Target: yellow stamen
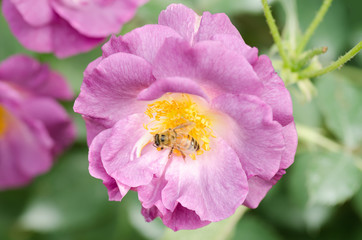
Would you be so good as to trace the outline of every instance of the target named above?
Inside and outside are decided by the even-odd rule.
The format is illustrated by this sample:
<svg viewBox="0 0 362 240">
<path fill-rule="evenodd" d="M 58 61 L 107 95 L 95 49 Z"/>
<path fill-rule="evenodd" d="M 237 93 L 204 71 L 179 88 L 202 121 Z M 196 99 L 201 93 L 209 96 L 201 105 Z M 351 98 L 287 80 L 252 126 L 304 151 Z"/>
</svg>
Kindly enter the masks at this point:
<svg viewBox="0 0 362 240">
<path fill-rule="evenodd" d="M 4 134 L 7 127 L 6 117 L 7 113 L 5 109 L 5 108 L 0 105 L 0 136 Z"/>
<path fill-rule="evenodd" d="M 194 154 L 189 154 L 192 159 L 196 160 L 196 155 L 200 155 L 210 150 L 210 137 L 215 137 L 211 128 L 211 121 L 200 106 L 199 106 L 189 94 L 167 94 L 164 97 L 149 104 L 145 114 L 150 117 L 151 121 L 143 126 L 153 135 L 169 129 L 173 129 L 183 124 L 193 122 L 193 127 L 189 130 L 188 134 L 196 140 L 200 144 L 200 149 Z M 178 155 L 178 151 L 176 151 L 176 155 Z"/>
</svg>

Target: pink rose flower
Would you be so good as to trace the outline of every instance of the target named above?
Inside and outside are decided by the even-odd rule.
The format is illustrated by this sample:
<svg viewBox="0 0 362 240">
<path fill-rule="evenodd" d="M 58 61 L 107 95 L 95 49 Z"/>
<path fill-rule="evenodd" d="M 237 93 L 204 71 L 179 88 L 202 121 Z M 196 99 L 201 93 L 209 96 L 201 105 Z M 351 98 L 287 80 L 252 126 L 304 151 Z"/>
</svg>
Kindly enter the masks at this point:
<svg viewBox="0 0 362 240">
<path fill-rule="evenodd" d="M 179 4 L 173 4 L 160 14 L 158 24 L 138 28 L 123 36 L 111 38 L 103 47 L 103 55 L 88 65 L 80 93 L 73 110 L 83 115 L 86 123 L 90 148 L 89 157 L 89 168 L 91 175 L 102 180 L 108 191 L 110 200 L 120 201 L 129 190 L 137 191 L 142 205 L 142 213 L 148 222 L 159 216 L 167 226 L 174 230 L 199 228 L 212 222 L 219 221 L 232 215 L 241 204 L 253 208 L 257 207 L 268 191 L 281 177 L 293 162 L 297 144 L 297 136 L 293 119 L 291 98 L 283 82 L 274 71 L 270 60 L 266 55 L 258 56 L 258 50 L 247 45 L 225 14 L 212 14 L 206 12 L 199 16 L 189 8 Z"/>
<path fill-rule="evenodd" d="M 2 0 L 2 6 L 4 15 L 13 33 L 22 45 L 33 51 L 40 52 L 54 52 L 57 57 L 62 58 L 88 51 L 96 46 L 112 33 L 118 33 L 124 23 L 130 20 L 134 15 L 138 7 L 148 1 L 146 0 L 47 0 Z"/>
<path fill-rule="evenodd" d="M 61 105 L 56 102 L 56 99 L 68 100 L 72 98 L 72 93 L 65 81 L 59 74 L 50 70 L 47 65 L 39 63 L 30 57 L 21 55 L 17 55 L 9 58 L 0 64 L 0 190 L 22 186 L 30 182 L 36 176 L 49 170 L 56 156 L 62 152 L 65 148 L 71 144 L 75 137 L 75 129 L 71 120 Z"/>
</svg>

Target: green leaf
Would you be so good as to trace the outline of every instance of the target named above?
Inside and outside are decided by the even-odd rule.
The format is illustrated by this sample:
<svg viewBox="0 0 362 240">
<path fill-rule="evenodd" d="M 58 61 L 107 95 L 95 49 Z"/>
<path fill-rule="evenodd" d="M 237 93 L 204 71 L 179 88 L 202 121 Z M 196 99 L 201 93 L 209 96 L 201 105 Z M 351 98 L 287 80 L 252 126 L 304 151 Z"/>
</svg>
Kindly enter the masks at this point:
<svg viewBox="0 0 362 240">
<path fill-rule="evenodd" d="M 349 40 L 349 47 L 352 47 L 362 39 L 362 32 L 361 15 L 360 11 L 357 10 L 362 9 L 362 1 L 358 0 L 346 0 L 343 2 L 345 2 L 348 12 L 348 31 L 349 35 L 347 39 Z M 359 67 L 362 67 L 362 54 L 360 53 L 355 56 L 356 64 L 357 62 Z"/>
<path fill-rule="evenodd" d="M 74 148 L 59 159 L 56 165 L 49 173 L 37 179 L 33 187 L 33 195 L 30 201 L 20 219 L 20 224 L 23 229 L 41 232 L 47 232 L 78 228 L 93 224 L 104 216 L 113 211 L 114 204 L 108 202 L 108 197 L 106 189 L 100 181 L 91 177 L 88 172 L 87 148 L 78 148 Z"/>
<path fill-rule="evenodd" d="M 260 205 L 256 210 L 261 215 L 263 219 L 273 223 L 273 225 L 285 229 L 289 229 L 295 232 L 303 232 L 306 228 L 311 232 L 318 232 L 322 226 L 326 224 L 330 217 L 334 212 L 334 208 L 330 206 L 314 205 L 308 203 L 308 196 L 306 179 L 307 179 L 306 173 L 308 170 L 311 153 L 303 153 L 297 155 L 294 163 L 287 171 L 285 175 L 270 191 Z"/>
<path fill-rule="evenodd" d="M 355 208 L 357 213 L 359 216 L 362 222 L 362 188 L 360 188 L 360 189 L 353 199 L 353 204 Z"/>
<path fill-rule="evenodd" d="M 126 196 L 122 203 L 113 203 L 113 210 L 99 219 L 94 223 L 85 227 L 79 227 L 71 229 L 64 229 L 60 231 L 46 232 L 37 233 L 33 234 L 31 240 L 75 240 L 100 240 L 98 239 L 117 240 L 124 239 L 141 240 L 148 239 L 142 237 L 130 224 L 127 212 L 128 208 L 128 203 L 130 199 Z"/>
<path fill-rule="evenodd" d="M 226 0 L 222 1 L 218 0 L 154 0 L 149 2 L 139 9 L 140 13 L 153 13 L 151 14 L 142 14 L 143 18 L 147 18 L 154 21 L 152 22 L 156 24 L 158 14 L 163 10 L 167 8 L 168 5 L 175 3 L 181 3 L 191 8 L 195 11 L 200 15 L 205 11 L 209 11 L 214 13 L 222 12 L 231 15 L 241 13 L 251 13 L 262 12 L 262 6 L 259 1 L 251 0 L 242 0 L 244 1 L 236 0 Z M 273 0 L 269 1 L 273 3 Z"/>
<path fill-rule="evenodd" d="M 287 174 L 283 178 L 285 181 L 288 192 L 289 197 L 293 203 L 297 205 L 298 207 L 303 208 L 307 205 L 308 199 L 307 187 L 306 182 L 306 173 L 308 169 L 308 159 L 310 158 L 310 154 L 303 153 L 296 155 L 295 160 L 291 167 L 288 169 Z"/>
<path fill-rule="evenodd" d="M 208 226 L 195 230 L 183 230 L 176 232 L 171 231 L 173 230 L 167 229 L 163 238 L 163 240 L 198 240 L 202 239 L 215 240 L 220 240 L 229 239 L 233 232 L 235 226 L 246 210 L 248 208 L 241 206 L 236 210 L 235 214 L 228 218 L 219 222 L 209 224 Z"/>
<path fill-rule="evenodd" d="M 211 11 L 214 13 L 219 12 L 223 12 L 229 15 L 232 15 L 242 13 L 261 13 L 262 11 L 262 6 L 260 1 L 250 0 L 242 0 L 244 1 L 236 0 L 226 0 L 222 1 L 218 0 L 198 0 L 198 7 L 206 11 Z M 275 1 L 271 0 L 268 2 L 271 3 Z"/>
<path fill-rule="evenodd" d="M 315 100 L 313 99 L 309 102 L 303 99 L 305 98 L 300 96 L 300 91 L 293 87 L 290 90 L 291 95 L 293 104 L 293 114 L 295 121 L 296 122 L 310 127 L 319 128 L 322 126 L 322 116 L 320 112 L 320 110 L 317 106 Z"/>
<path fill-rule="evenodd" d="M 307 173 L 307 187 L 309 195 L 309 200 L 310 204 L 316 204 L 335 205 L 344 202 L 353 196 L 358 190 L 361 184 L 362 174 L 356 167 L 353 157 L 347 154 L 341 153 L 317 153 L 313 154 L 310 154 L 308 159 L 309 165 Z"/>
<path fill-rule="evenodd" d="M 349 75 L 355 79 L 349 80 L 344 74 L 344 70 L 332 74 L 328 74 L 320 78 L 317 82 L 318 93 L 319 95 L 317 101 L 324 116 L 328 128 L 348 147 L 354 149 L 362 145 L 362 86 L 354 83 L 353 81 L 361 81 L 362 71 L 357 71 L 351 75 L 351 71 L 349 69 Z"/>
<path fill-rule="evenodd" d="M 310 161 L 315 153 L 309 152 L 303 153 L 297 155 L 294 163 L 288 172 L 285 183 L 286 182 L 288 189 L 288 193 L 292 203 L 302 210 L 302 217 L 304 224 L 309 231 L 318 231 L 328 220 L 333 213 L 335 209 L 330 206 L 323 205 L 317 204 L 308 204 L 307 179 L 307 174 L 309 170 L 310 165 Z"/>
<path fill-rule="evenodd" d="M 3 191 L 0 192 L 0 239 L 4 240 L 8 239 L 10 235 L 14 237 L 20 235 L 16 231 L 17 225 L 16 221 L 19 216 L 22 212 L 29 198 L 30 193 L 29 188 L 25 187 L 19 189 Z"/>
<path fill-rule="evenodd" d="M 93 240 L 105 238 L 110 240 L 127 239 L 144 239 L 131 224 L 129 219 L 128 210 L 130 203 L 135 200 L 127 195 L 122 201 L 122 203 L 108 201 L 107 188 L 103 185 L 101 180 L 91 177 L 88 171 L 87 146 L 75 146 L 63 156 L 62 156 L 48 174 L 38 178 L 32 186 L 32 190 L 33 194 L 23 213 L 18 220 L 18 229 L 15 231 L 19 234 L 30 233 L 33 240 L 46 239 Z"/>
<path fill-rule="evenodd" d="M 347 66 L 343 66 L 343 68 L 338 72 L 341 74 L 345 77 L 352 86 L 355 86 L 359 88 L 362 88 L 362 83 L 361 79 L 362 69 L 355 67 Z M 362 55 L 362 54 L 358 54 L 358 55 Z"/>
<path fill-rule="evenodd" d="M 125 204 L 125 209 L 127 210 L 127 213 L 130 224 L 142 234 L 145 238 L 150 239 L 161 239 L 163 236 L 166 228 L 160 219 L 161 218 L 156 218 L 154 221 L 150 222 L 146 222 L 142 214 L 141 213 L 141 205 L 136 192 L 130 191 L 131 192 L 127 193 L 128 201 L 125 203 L 122 199 L 122 204 Z"/>
<path fill-rule="evenodd" d="M 253 217 L 252 212 L 250 212 L 244 216 L 239 222 L 236 227 L 234 237 L 231 239 L 236 240 L 242 239 L 249 240 L 277 240 L 282 239 L 278 234 L 274 228 L 269 224 L 259 217 L 254 216 Z"/>
<path fill-rule="evenodd" d="M 303 229 L 303 208 L 291 201 L 285 188 L 286 181 L 288 183 L 289 171 L 281 180 L 276 183 L 261 202 L 257 209 L 255 211 L 259 212 L 262 215 L 263 219 L 267 219 L 269 222 L 273 222 L 274 225 L 279 226 L 283 228 L 293 229 L 295 231 L 299 231 Z"/>
<path fill-rule="evenodd" d="M 326 205 L 315 204 L 313 205 L 306 205 L 305 208 L 303 218 L 304 216 L 304 222 L 307 229 L 311 232 L 318 232 L 328 221 L 335 212 L 336 210 L 334 207 Z"/>
</svg>

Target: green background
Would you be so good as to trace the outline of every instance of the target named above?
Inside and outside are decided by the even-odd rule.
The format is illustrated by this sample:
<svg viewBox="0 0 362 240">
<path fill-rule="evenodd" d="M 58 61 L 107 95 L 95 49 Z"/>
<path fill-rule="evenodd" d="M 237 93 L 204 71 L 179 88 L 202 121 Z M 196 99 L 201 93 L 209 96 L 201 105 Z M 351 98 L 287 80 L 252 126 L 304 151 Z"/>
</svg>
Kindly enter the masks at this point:
<svg viewBox="0 0 362 240">
<path fill-rule="evenodd" d="M 129 193 L 121 202 L 109 202 L 106 190 L 101 181 L 91 177 L 88 172 L 88 165 L 85 127 L 81 117 L 72 112 L 73 101 L 62 103 L 76 122 L 78 129 L 78 138 L 72 147 L 60 157 L 49 172 L 37 178 L 27 187 L 0 192 L 0 239 L 29 240 L 79 240 L 106 239 L 110 240 L 131 239 L 244 239 L 248 240 L 309 239 L 345 239 L 358 240 L 362 239 L 362 192 L 361 188 L 362 142 L 362 54 L 360 53 L 341 69 L 313 80 L 319 93 L 310 103 L 298 97 L 298 89 L 294 86 L 289 87 L 293 98 L 295 121 L 324 135 L 341 145 L 341 149 L 327 150 L 307 141 L 300 140 L 294 164 L 287 170 L 287 174 L 275 185 L 257 209 L 248 211 L 239 219 L 242 214 L 243 208 L 235 216 L 197 231 L 181 231 L 174 233 L 164 227 L 159 219 L 147 224 L 140 213 L 140 204 L 135 193 Z M 181 2 L 192 8 L 199 14 L 205 11 L 227 13 L 248 44 L 259 48 L 260 53 L 267 53 L 273 43 L 262 12 L 261 3 L 257 0 L 206 0 L 190 1 L 151 0 L 146 5 L 140 8 L 135 18 L 123 27 L 122 34 L 145 24 L 156 23 L 159 12 L 172 2 Z M 362 39 L 362 0 L 335 0 L 308 46 L 313 47 L 328 46 L 328 52 L 319 59 L 323 65 L 327 65 L 351 48 Z M 49 54 L 38 54 L 25 50 L 12 35 L 2 15 L 0 15 L 0 61 L 14 54 L 25 53 L 50 64 L 52 68 L 66 76 L 77 96 L 82 80 L 82 74 L 88 63 L 101 55 L 100 47 L 88 53 L 60 60 Z M 305 30 L 322 3 L 322 0 L 296 0 L 301 29 Z M 281 30 L 285 23 L 285 11 L 280 1 L 272 1 L 272 11 Z"/>
</svg>

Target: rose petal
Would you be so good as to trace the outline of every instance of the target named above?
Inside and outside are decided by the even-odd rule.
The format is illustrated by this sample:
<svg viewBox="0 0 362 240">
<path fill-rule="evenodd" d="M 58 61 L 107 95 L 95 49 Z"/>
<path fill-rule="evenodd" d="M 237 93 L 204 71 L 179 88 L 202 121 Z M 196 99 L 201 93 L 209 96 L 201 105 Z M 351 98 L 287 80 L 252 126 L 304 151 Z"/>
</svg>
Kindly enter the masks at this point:
<svg viewBox="0 0 362 240">
<path fill-rule="evenodd" d="M 3 61 L 0 65 L 0 79 L 8 82 L 16 84 L 29 91 L 33 93 L 41 96 L 45 96 L 57 98 L 62 99 L 71 99 L 73 96 L 72 92 L 67 82 L 62 76 L 55 72 L 51 71 L 47 65 L 41 64 L 37 61 L 32 58 L 25 55 L 15 55 Z"/>
<path fill-rule="evenodd" d="M 233 148 L 237 152 L 244 170 L 249 178 L 256 175 L 266 180 L 270 179 L 278 172 L 283 152 L 285 148 L 285 143 L 283 135 L 283 130 L 280 124 L 272 119 L 272 110 L 270 106 L 266 104 L 257 97 L 249 95 L 239 95 L 225 94 L 213 100 L 212 107 L 217 110 L 223 112 L 233 119 L 233 125 L 226 122 L 221 122 L 215 131 L 219 129 L 223 129 L 223 131 L 219 131 Z M 220 124 L 229 124 L 229 130 L 225 132 L 225 125 Z"/>
<path fill-rule="evenodd" d="M 168 38 L 160 50 L 153 64 L 153 74 L 158 79 L 170 77 L 183 77 L 192 79 L 197 82 L 205 89 L 209 96 L 218 95 L 224 92 L 239 93 L 247 93 L 256 94 L 260 92 L 262 85 L 251 66 L 243 56 L 228 50 L 219 42 L 205 41 L 195 44 L 192 48 L 187 41 L 172 38 Z"/>
<path fill-rule="evenodd" d="M 84 78 L 90 77 L 89 76 L 98 65 L 103 59 L 102 57 L 98 57 L 98 58 L 89 63 L 86 68 L 83 74 L 84 74 Z"/>
<path fill-rule="evenodd" d="M 228 34 L 233 35 L 241 39 L 242 39 L 241 35 L 235 27 L 231 22 L 227 15 L 223 13 L 212 14 L 208 12 L 204 12 L 201 19 L 199 30 L 196 36 L 195 37 L 196 41 L 198 41 L 211 40 L 214 35 L 219 34 Z"/>
<path fill-rule="evenodd" d="M 162 215 L 156 206 L 154 206 L 150 208 L 146 208 L 142 207 L 141 212 L 147 222 L 151 222 L 152 221 L 156 218 L 158 217 L 162 217 Z"/>
<path fill-rule="evenodd" d="M 55 101 L 55 100 L 47 98 L 38 98 L 29 98 L 21 105 L 21 109 L 22 113 L 28 116 L 38 120 L 44 125 L 49 135 L 54 141 L 54 146 L 51 152 L 56 155 L 63 151 L 67 147 L 74 141 L 76 133 L 76 129 L 64 108 Z"/>
<path fill-rule="evenodd" d="M 172 4 L 167 7 L 167 9 L 162 11 L 159 15 L 158 22 L 160 25 L 164 25 L 169 27 L 173 29 L 177 32 L 186 40 L 192 44 L 194 36 L 198 30 L 200 23 L 201 17 L 196 14 L 193 10 L 181 4 Z"/>
<path fill-rule="evenodd" d="M 144 102 L 136 101 L 136 97 L 140 91 L 149 86 L 154 80 L 151 71 L 151 66 L 146 61 L 139 57 L 125 53 L 118 53 L 110 56 L 101 61 L 93 71 L 85 76 L 81 89 L 81 93 L 75 102 L 74 109 L 77 112 L 93 119 L 104 119 L 102 124 L 108 124 L 107 127 L 111 126 L 117 121 L 131 114 L 139 112 L 144 112 L 147 106 Z"/>
<path fill-rule="evenodd" d="M 4 189 L 21 186 L 26 184 L 35 176 L 45 172 L 52 166 L 52 157 L 49 150 L 53 147 L 53 143 L 51 139 L 48 135 L 44 127 L 40 123 L 24 117 L 22 120 L 12 112 L 5 105 L 7 122 L 7 128 L 5 133 L 0 138 L 0 189 Z"/>
<path fill-rule="evenodd" d="M 73 27 L 79 32 L 90 37 L 98 37 L 102 38 L 107 36 L 112 33 L 119 33 L 122 24 L 132 18 L 138 6 L 137 2 L 128 0 L 116 1 L 109 1 L 100 3 L 99 1 L 90 1 L 77 3 L 73 1 L 53 0 L 51 2 L 53 9 Z"/>
<path fill-rule="evenodd" d="M 20 13 L 23 19 L 29 24 L 35 27 L 38 26 L 42 26 L 46 24 L 50 23 L 54 15 L 53 11 L 50 6 L 49 1 L 50 0 L 11 0 L 12 3 Z M 3 1 L 7 1 L 9 0 L 5 0 Z"/>
<path fill-rule="evenodd" d="M 202 221 L 199 216 L 195 212 L 184 207 L 180 204 L 178 204 L 175 209 L 171 212 L 172 211 L 168 211 L 162 218 L 163 223 L 168 227 L 175 231 L 182 230 L 190 230 L 200 228 L 209 224 L 210 224 L 210 221 Z"/>
<path fill-rule="evenodd" d="M 298 137 L 294 121 L 289 124 L 288 125 L 283 127 L 283 134 L 286 146 L 282 156 L 282 158 L 280 166 L 281 169 L 287 169 L 294 161 L 295 154 L 297 149 L 298 141 Z"/>
<path fill-rule="evenodd" d="M 157 217 L 160 217 L 166 226 L 176 231 L 180 229 L 195 229 L 206 225 L 210 223 L 209 221 L 201 221 L 199 216 L 193 211 L 183 207 L 181 204 L 177 204 L 176 208 L 172 211 L 166 209 L 162 201 L 162 192 L 167 183 L 164 177 L 170 161 L 169 161 L 165 168 L 163 173 L 161 177 L 157 177 L 153 178 L 151 182 L 147 185 L 138 187 L 137 190 L 139 198 L 142 204 L 142 213 L 145 218 L 145 220 L 149 222 L 153 220 Z"/>
<path fill-rule="evenodd" d="M 248 190 L 246 176 L 238 158 L 234 150 L 230 148 L 222 138 L 218 137 L 211 142 L 211 150 L 201 155 L 197 156 L 197 160 L 192 160 L 188 157 L 185 161 L 180 157 L 174 157 L 172 161 L 165 172 L 165 177 L 167 184 L 162 193 L 162 201 L 167 209 L 173 212 L 179 203 L 187 209 L 194 210 L 201 220 L 206 221 L 218 221 L 231 216 L 244 200 Z"/>
<path fill-rule="evenodd" d="M 58 58 L 64 58 L 76 54 L 83 52 L 86 52 L 93 48 L 97 45 L 101 43 L 105 38 L 104 37 L 98 38 L 91 38 L 81 34 L 73 28 L 64 20 L 58 17 L 56 21 L 51 25 L 52 33 L 51 38 L 52 36 L 52 44 L 53 48 L 52 49 Z"/>
<path fill-rule="evenodd" d="M 5 0 L 1 2 L 4 16 L 8 23 L 12 32 L 16 37 L 19 42 L 27 48 L 34 51 L 41 52 L 48 52 L 52 51 L 53 47 L 53 43 L 52 28 L 50 25 L 47 25 L 39 27 L 32 27 L 29 23 L 25 22 L 23 18 L 19 12 L 11 2 L 10 0 Z"/>
<path fill-rule="evenodd" d="M 13 33 L 21 43 L 22 45 L 31 50 L 39 52 L 54 52 L 57 57 L 62 58 L 78 53 L 87 51 L 97 45 L 104 40 L 104 37 L 100 38 L 90 38 L 79 33 L 64 20 L 58 16 L 54 15 L 52 23 L 43 26 L 35 27 L 24 21 L 22 17 L 18 11 L 11 2 L 7 0 L 2 3 L 4 15 Z"/>
<path fill-rule="evenodd" d="M 163 214 L 167 211 L 163 204 L 161 194 L 164 187 L 166 186 L 167 182 L 164 177 L 164 175 L 162 175 L 158 178 L 153 178 L 151 182 L 148 184 L 137 188 L 138 196 L 142 204 L 142 207 L 146 209 L 150 209 L 154 206 L 157 206 L 158 210 L 159 208 Z M 151 213 L 149 214 L 153 215 L 155 214 Z"/>
<path fill-rule="evenodd" d="M 149 208 L 142 207 L 141 212 L 147 222 L 153 221 L 155 218 L 160 217 L 165 225 L 175 231 L 182 230 L 182 229 L 186 230 L 190 230 L 200 228 L 209 224 L 211 221 L 201 221 L 199 216 L 195 212 L 184 207 L 179 203 L 172 212 L 164 208 L 161 201 L 157 201 L 155 205 Z"/>
<path fill-rule="evenodd" d="M 273 116 L 274 120 L 278 121 L 283 127 L 293 121 L 293 115 L 292 102 L 289 91 L 285 87 L 284 83 L 279 77 L 275 71 L 270 60 L 268 56 L 264 55 L 261 55 L 255 64 L 254 69 L 257 74 L 264 85 L 264 90 L 260 96 L 264 101 L 272 107 L 273 111 Z"/>
<path fill-rule="evenodd" d="M 96 119 L 91 117 L 83 116 L 83 119 L 85 122 L 86 127 L 87 131 L 87 142 L 88 146 L 90 146 L 93 140 L 98 134 L 104 130 L 112 126 L 109 126 L 107 125 L 108 123 L 102 119 Z"/>
<path fill-rule="evenodd" d="M 156 55 L 166 39 L 171 37 L 174 38 L 182 38 L 179 34 L 172 29 L 168 27 L 160 25 L 145 25 L 117 38 L 115 37 L 111 38 L 109 42 L 103 46 L 103 56 L 107 57 L 112 54 L 119 52 L 124 52 L 133 54 L 139 56 L 143 58 L 148 62 L 152 63 Z"/>
<path fill-rule="evenodd" d="M 140 157 L 136 156 L 135 152 L 135 148 L 144 146 L 136 146 L 137 142 L 146 134 L 150 135 L 142 125 L 149 119 L 143 114 L 134 114 L 117 122 L 111 130 L 112 132 L 105 143 L 101 152 L 102 162 L 107 173 L 117 181 L 128 186 L 133 187 L 149 184 L 155 175 L 160 176 L 167 161 L 168 151 L 158 152 L 154 147 L 149 144 L 143 149 Z"/>
<path fill-rule="evenodd" d="M 104 144 L 108 138 L 111 134 L 111 129 L 107 129 L 99 134 L 94 140 L 90 146 L 89 155 L 89 170 L 90 174 L 94 177 L 102 180 L 104 185 L 106 186 L 108 190 L 109 200 L 114 201 L 121 201 L 126 194 L 130 188 L 122 184 L 117 184 L 116 180 L 108 175 L 105 170 L 101 158 L 101 150 Z"/>
<path fill-rule="evenodd" d="M 243 55 L 248 61 L 251 65 L 255 64 L 255 63 L 258 59 L 258 49 L 254 47 L 251 47 L 246 44 L 243 39 L 237 36 L 229 34 L 217 34 L 213 36 L 212 35 L 211 40 L 219 41 L 222 42 L 224 46 L 231 50 L 236 52 L 239 54 Z"/>
<path fill-rule="evenodd" d="M 110 38 L 102 47 L 102 56 L 101 60 L 113 54 L 121 52 L 128 53 L 130 53 L 130 51 L 128 47 L 128 44 L 124 41 L 122 40 L 123 36 L 120 36 L 118 37 L 112 34 Z M 92 64 L 94 62 L 93 60 Z"/>
<path fill-rule="evenodd" d="M 201 87 L 194 81 L 190 79 L 181 77 L 171 77 L 169 78 L 159 79 L 152 84 L 147 88 L 141 91 L 138 96 L 137 95 L 138 100 L 154 100 L 161 97 L 164 94 L 168 92 L 177 93 L 186 93 L 190 94 L 197 95 L 206 99 L 206 100 L 210 99 L 208 97 Z"/>
<path fill-rule="evenodd" d="M 272 186 L 276 184 L 285 173 L 285 170 L 279 170 L 277 174 L 270 180 L 265 180 L 257 176 L 252 177 L 248 180 L 249 188 L 249 192 L 243 204 L 244 205 L 250 208 L 257 208 L 262 199 L 263 199 Z"/>
<path fill-rule="evenodd" d="M 19 91 L 16 87 L 12 86 L 4 81 L 0 81 L 0 104 L 4 104 L 10 106 L 14 106 L 18 107 L 24 99 L 24 97 L 28 95 L 28 94 L 23 91 Z"/>
</svg>

